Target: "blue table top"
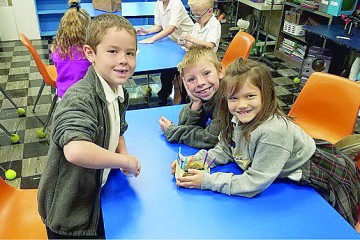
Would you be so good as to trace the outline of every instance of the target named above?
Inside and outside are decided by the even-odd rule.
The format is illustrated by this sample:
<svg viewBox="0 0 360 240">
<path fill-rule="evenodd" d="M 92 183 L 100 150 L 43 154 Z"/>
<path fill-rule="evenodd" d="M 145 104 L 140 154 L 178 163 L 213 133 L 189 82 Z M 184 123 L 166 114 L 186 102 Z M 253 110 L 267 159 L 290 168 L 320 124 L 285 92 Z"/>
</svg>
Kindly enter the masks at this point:
<svg viewBox="0 0 360 240">
<path fill-rule="evenodd" d="M 138 44 L 139 53 L 137 56 L 137 61 L 136 65 L 135 74 L 144 74 L 157 73 L 163 70 L 176 68 L 177 64 L 182 60 L 185 54 L 185 50 L 180 47 L 176 42 L 172 41 L 168 36 L 162 39 L 157 41 L 152 44 Z M 151 36 L 150 34 L 146 36 L 138 36 L 138 41 Z M 135 28 L 139 28 L 136 25 Z M 148 28 L 151 26 L 145 26 Z"/>
<path fill-rule="evenodd" d="M 360 30 L 355 28 L 352 29 L 352 34 L 354 35 L 348 35 L 346 30 L 345 32 L 344 27 L 343 25 L 330 25 L 332 26 L 324 25 L 319 25 L 315 26 L 303 26 L 303 29 L 308 32 L 315 34 L 335 42 L 340 45 L 347 47 L 351 49 L 359 52 L 360 50 Z M 337 36 L 341 36 L 350 38 L 350 40 L 337 38 Z"/>
<path fill-rule="evenodd" d="M 117 14 L 121 16 L 128 17 L 154 17 L 154 10 L 156 2 L 123 2 L 122 5 L 122 11 L 114 12 L 114 14 Z M 82 2 L 81 7 L 87 11 L 91 17 L 95 17 L 101 14 L 109 13 L 104 11 L 98 10 L 93 8 L 92 3 L 83 3 Z"/>
<path fill-rule="evenodd" d="M 221 239 L 266 238 L 271 239 L 288 238 L 333 238 L 337 239 L 344 238 L 360 239 L 355 231 L 318 193 L 311 188 L 297 185 L 288 181 L 277 181 L 261 194 L 253 198 L 230 196 L 206 190 L 185 189 L 176 187 L 173 177 L 170 173 L 170 164 L 176 158 L 179 144 L 171 144 L 166 141 L 158 123 L 158 118 L 163 114 L 176 123 L 181 106 L 173 106 L 129 111 L 126 116 L 129 127 L 125 134 L 128 151 L 140 159 L 142 166 L 142 171 L 138 178 L 124 176 L 119 170 L 113 170 L 110 174 L 108 181 L 103 189 L 101 198 L 105 227 L 106 237 L 120 239 Z M 239 168 L 232 163 L 223 167 L 217 167 L 213 171 L 228 171 L 241 174 Z M 196 150 L 182 145 L 182 153 L 186 155 L 195 153 Z"/>
</svg>

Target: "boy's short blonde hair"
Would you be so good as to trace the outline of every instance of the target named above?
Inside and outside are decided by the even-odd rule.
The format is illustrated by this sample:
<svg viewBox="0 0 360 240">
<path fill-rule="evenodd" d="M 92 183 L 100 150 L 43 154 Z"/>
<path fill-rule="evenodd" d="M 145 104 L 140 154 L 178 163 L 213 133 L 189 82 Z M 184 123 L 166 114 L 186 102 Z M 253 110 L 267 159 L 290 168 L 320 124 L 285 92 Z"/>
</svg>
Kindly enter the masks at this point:
<svg viewBox="0 0 360 240">
<path fill-rule="evenodd" d="M 188 3 L 189 6 L 192 7 L 197 7 L 204 11 L 205 11 L 210 8 L 213 8 L 214 1 L 212 0 L 189 0 Z"/>
<path fill-rule="evenodd" d="M 186 53 L 184 57 L 177 67 L 181 77 L 184 73 L 184 69 L 189 67 L 194 66 L 204 60 L 210 61 L 219 72 L 221 71 L 221 63 L 218 58 L 217 56 L 211 48 L 201 45 L 194 45 L 190 47 L 190 48 Z"/>
<path fill-rule="evenodd" d="M 123 30 L 127 31 L 131 36 L 133 36 L 135 41 L 137 41 L 137 37 L 136 30 L 128 20 L 121 16 L 114 14 L 102 14 L 92 19 L 86 33 L 86 38 L 85 43 L 91 47 L 96 54 L 96 48 L 106 34 L 107 30 L 116 27 L 116 29 L 120 31 Z"/>
</svg>

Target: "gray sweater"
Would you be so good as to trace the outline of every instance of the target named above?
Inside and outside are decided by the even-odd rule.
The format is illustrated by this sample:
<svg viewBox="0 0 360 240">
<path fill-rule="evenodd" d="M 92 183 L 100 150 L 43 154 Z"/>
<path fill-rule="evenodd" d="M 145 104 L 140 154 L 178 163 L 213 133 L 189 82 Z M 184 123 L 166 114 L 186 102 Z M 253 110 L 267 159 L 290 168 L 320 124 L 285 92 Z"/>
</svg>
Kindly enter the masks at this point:
<svg viewBox="0 0 360 240">
<path fill-rule="evenodd" d="M 249 144 L 246 144 L 242 137 L 242 125 L 234 126 L 233 139 L 231 146 L 225 144 L 222 140 L 212 149 L 208 151 L 208 159 L 212 159 L 216 157 L 215 165 L 225 164 L 229 162 L 236 162 L 240 168 L 244 170 L 244 173 L 240 175 L 235 175 L 231 173 L 204 173 L 201 188 L 220 192 L 225 194 L 252 197 L 268 188 L 276 178 L 285 178 L 302 167 L 308 161 L 315 151 L 315 143 L 313 139 L 294 123 L 282 118 L 275 117 L 271 117 L 251 133 Z M 194 157 L 198 160 L 204 159 L 206 151 L 201 149 Z"/>
<path fill-rule="evenodd" d="M 219 120 L 214 118 L 216 101 L 215 103 L 216 93 L 209 101 L 203 102 L 202 107 L 199 111 L 192 111 L 190 108 L 192 103 L 186 104 L 182 109 L 179 115 L 178 125 L 172 124 L 168 127 L 165 133 L 166 139 L 170 142 L 183 143 L 189 146 L 197 148 L 207 148 L 214 147 L 218 142 L 218 137 L 220 130 Z"/>
<path fill-rule="evenodd" d="M 106 105 L 106 98 L 102 85 L 91 65 L 88 71 L 84 78 L 68 89 L 59 104 L 54 115 L 53 130 L 50 141 L 50 145 L 47 158 L 47 162 L 40 181 L 38 196 L 38 207 L 40 215 L 43 221 L 52 231 L 62 235 L 75 236 L 95 236 L 100 214 L 100 200 L 101 182 L 103 170 L 86 168 L 75 165 L 66 160 L 63 150 L 64 146 L 71 141 L 88 141 L 107 149 L 109 145 L 110 131 L 109 132 L 110 124 L 109 116 Z M 125 99 L 124 103 L 119 102 L 120 122 L 120 136 L 124 133 L 127 128 L 127 124 L 125 121 L 125 114 L 128 104 L 128 94 L 124 88 Z"/>
</svg>

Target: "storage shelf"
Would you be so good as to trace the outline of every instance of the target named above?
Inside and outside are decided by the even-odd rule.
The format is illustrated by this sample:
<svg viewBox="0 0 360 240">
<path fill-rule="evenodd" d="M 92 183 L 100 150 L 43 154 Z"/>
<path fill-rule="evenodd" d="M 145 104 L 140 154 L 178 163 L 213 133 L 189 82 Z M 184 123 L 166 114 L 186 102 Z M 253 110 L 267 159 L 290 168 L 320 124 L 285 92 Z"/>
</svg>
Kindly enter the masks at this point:
<svg viewBox="0 0 360 240">
<path fill-rule="evenodd" d="M 279 49 L 284 38 L 288 38 L 290 40 L 295 41 L 302 45 L 306 45 L 307 44 L 305 36 L 296 36 L 284 31 L 283 31 L 285 12 L 295 8 L 295 10 L 300 10 L 299 12 L 301 13 L 300 20 L 306 20 L 310 17 L 313 21 L 310 23 L 314 24 L 314 23 L 330 25 L 332 21 L 332 16 L 328 14 L 318 11 L 307 9 L 302 8 L 301 5 L 293 3 L 291 0 L 285 2 L 283 8 L 281 17 L 278 37 L 274 53 L 275 56 L 287 62 L 297 68 L 301 68 L 302 60 L 297 60 L 291 57 L 287 54 Z"/>
<path fill-rule="evenodd" d="M 279 50 L 275 50 L 273 54 L 280 59 L 286 62 L 299 69 L 301 68 L 301 66 L 302 62 L 291 57 L 287 54 Z"/>
<path fill-rule="evenodd" d="M 288 33 L 282 30 L 281 33 L 282 33 L 293 38 L 302 42 L 302 43 L 306 43 L 305 36 L 296 36 Z"/>
</svg>

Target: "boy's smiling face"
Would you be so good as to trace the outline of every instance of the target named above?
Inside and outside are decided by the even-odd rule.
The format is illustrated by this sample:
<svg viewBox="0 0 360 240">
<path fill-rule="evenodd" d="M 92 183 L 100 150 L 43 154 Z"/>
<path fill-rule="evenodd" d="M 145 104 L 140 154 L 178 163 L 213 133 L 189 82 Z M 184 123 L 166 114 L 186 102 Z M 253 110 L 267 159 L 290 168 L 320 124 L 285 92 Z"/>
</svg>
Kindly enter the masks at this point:
<svg viewBox="0 0 360 240">
<path fill-rule="evenodd" d="M 217 91 L 219 87 L 219 81 L 223 76 L 222 72 L 218 70 L 210 60 L 202 59 L 204 60 L 200 61 L 195 65 L 184 68 L 183 73 L 183 79 L 191 95 L 192 95 L 203 100 L 210 100 L 214 96 Z"/>
<path fill-rule="evenodd" d="M 119 30 L 114 27 L 107 30 L 106 33 L 96 48 L 96 53 L 87 45 L 83 46 L 88 59 L 92 64 L 96 72 L 101 75 L 113 90 L 119 85 L 123 85 L 133 75 L 136 65 L 136 41 L 135 37 L 125 30 Z"/>
<path fill-rule="evenodd" d="M 212 15 L 213 9 L 211 8 L 205 8 L 202 6 L 198 6 L 194 5 L 196 6 L 190 6 L 190 8 L 192 16 L 193 19 L 202 26 L 204 26 L 204 24 L 208 22 Z"/>
</svg>

